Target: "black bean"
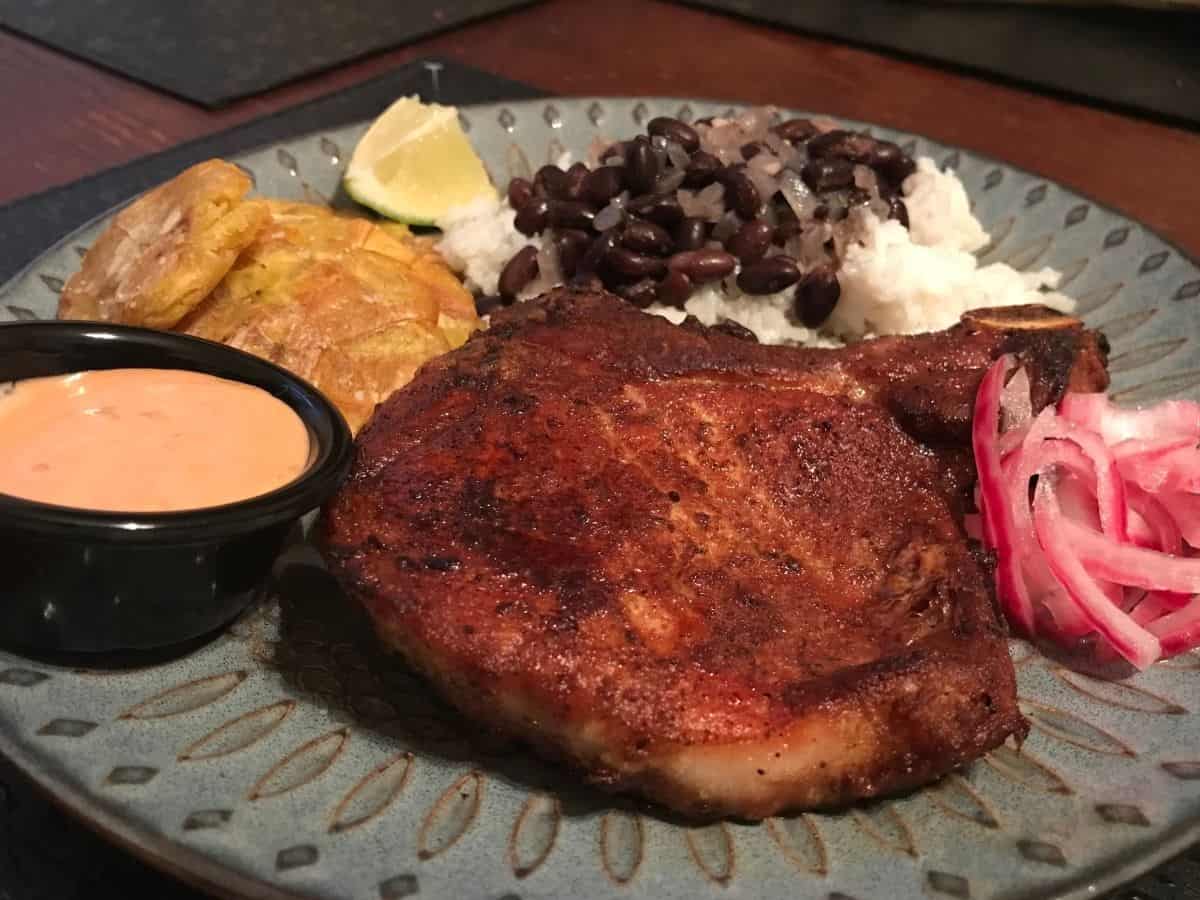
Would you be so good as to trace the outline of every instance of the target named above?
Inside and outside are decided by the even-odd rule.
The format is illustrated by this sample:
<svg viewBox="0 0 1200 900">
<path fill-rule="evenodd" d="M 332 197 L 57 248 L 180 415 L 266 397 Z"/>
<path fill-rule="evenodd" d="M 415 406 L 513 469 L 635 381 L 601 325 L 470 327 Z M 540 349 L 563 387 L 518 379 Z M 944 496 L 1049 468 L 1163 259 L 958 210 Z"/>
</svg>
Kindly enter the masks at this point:
<svg viewBox="0 0 1200 900">
<path fill-rule="evenodd" d="M 671 228 L 678 224 L 683 218 L 683 211 L 676 195 L 672 194 L 651 194 L 635 198 L 628 203 L 626 208 L 629 213 L 643 219 L 647 219 L 665 227 Z"/>
<path fill-rule="evenodd" d="M 647 124 L 647 133 L 652 136 L 661 136 L 680 145 L 686 152 L 691 153 L 699 148 L 699 136 L 695 130 L 681 120 L 669 117 L 656 117 Z"/>
<path fill-rule="evenodd" d="M 514 226 L 520 232 L 528 236 L 532 236 L 541 232 L 546 228 L 549 215 L 550 201 L 544 197 L 534 197 L 519 210 L 514 219 Z"/>
<path fill-rule="evenodd" d="M 812 137 L 807 144 L 807 151 L 810 158 L 840 157 L 846 159 L 859 159 L 869 152 L 874 139 L 867 135 L 857 134 L 844 129 L 834 129 Z"/>
<path fill-rule="evenodd" d="M 702 283 L 723 278 L 732 273 L 737 263 L 736 258 L 731 254 L 722 250 L 709 248 L 683 252 L 673 255 L 668 263 L 671 270 L 680 271 L 687 275 L 693 283 Z"/>
<path fill-rule="evenodd" d="M 706 116 L 695 120 L 694 125 L 697 126 L 711 127 L 715 118 L 711 116 Z"/>
<path fill-rule="evenodd" d="M 553 165 L 545 165 L 535 173 L 534 182 L 535 193 L 555 199 L 565 199 L 568 181 L 566 172 Z"/>
<path fill-rule="evenodd" d="M 638 279 L 662 276 L 666 271 L 666 263 L 662 258 L 637 253 L 624 247 L 618 246 L 608 251 L 604 258 L 604 265 L 614 273 L 625 279 Z"/>
<path fill-rule="evenodd" d="M 815 328 L 822 324 L 833 311 L 840 297 L 840 284 L 831 266 L 819 266 L 802 277 L 796 287 L 794 296 L 795 312 L 797 316 L 806 327 Z"/>
<path fill-rule="evenodd" d="M 691 280 L 682 270 L 672 270 L 658 283 L 658 300 L 664 304 L 682 309 L 693 290 L 693 284 Z"/>
<path fill-rule="evenodd" d="M 739 152 L 743 159 L 747 161 L 767 149 L 761 142 L 750 142 L 741 146 Z"/>
<path fill-rule="evenodd" d="M 498 288 L 500 295 L 511 302 L 538 274 L 539 270 L 537 248 L 531 245 L 527 245 L 515 254 L 505 266 L 499 277 Z"/>
<path fill-rule="evenodd" d="M 566 199 L 573 200 L 583 199 L 583 184 L 590 171 L 585 163 L 579 162 L 572 165 L 567 171 L 564 195 Z"/>
<path fill-rule="evenodd" d="M 508 184 L 507 195 L 510 206 L 515 210 L 520 211 L 533 197 L 533 187 L 529 180 L 522 178 L 513 178 Z"/>
<path fill-rule="evenodd" d="M 651 222 L 639 220 L 632 220 L 627 224 L 621 240 L 622 245 L 627 248 L 638 252 L 662 256 L 669 254 L 672 249 L 672 239 L 670 233 L 663 228 Z"/>
<path fill-rule="evenodd" d="M 715 156 L 704 151 L 697 151 L 692 156 L 685 170 L 685 179 L 684 184 L 689 187 L 697 188 L 707 186 L 715 181 L 718 173 L 722 167 L 721 161 Z"/>
<path fill-rule="evenodd" d="M 602 207 L 623 190 L 625 170 L 624 166 L 604 165 L 588 173 L 582 184 L 582 198 L 598 207 Z"/>
<path fill-rule="evenodd" d="M 748 294 L 759 295 L 772 294 L 783 290 L 800 280 L 801 273 L 795 261 L 786 255 L 775 255 L 743 268 L 737 278 L 737 284 L 742 291 Z"/>
<path fill-rule="evenodd" d="M 869 166 L 892 185 L 897 186 L 915 170 L 915 163 L 898 145 L 863 134 L 855 133 L 838 129 L 815 137 L 808 144 L 809 158 L 839 158 Z"/>
<path fill-rule="evenodd" d="M 783 139 L 791 143 L 796 143 L 805 141 L 817 134 L 819 130 L 810 119 L 797 118 L 788 120 L 772 127 L 771 131 Z"/>
<path fill-rule="evenodd" d="M 659 172 L 659 162 L 649 142 L 635 141 L 628 149 L 626 157 L 626 180 L 630 188 L 637 193 L 644 193 L 652 191 Z"/>
<path fill-rule="evenodd" d="M 710 327 L 709 331 L 725 334 L 737 338 L 757 343 L 758 339 L 754 332 L 732 319 L 724 318 L 714 325 Z"/>
<path fill-rule="evenodd" d="M 798 220 L 793 219 L 780 222 L 775 228 L 772 237 L 772 242 L 776 245 L 782 247 L 792 238 L 801 233 L 802 227 Z"/>
<path fill-rule="evenodd" d="M 586 230 L 590 228 L 595 217 L 595 211 L 587 204 L 581 201 L 561 200 L 551 202 L 548 215 L 550 224 L 557 228 L 570 228 Z"/>
<path fill-rule="evenodd" d="M 481 296 L 475 299 L 475 303 L 477 314 L 481 316 L 490 314 L 503 306 L 509 305 L 512 301 L 504 298 L 497 294 L 491 294 Z"/>
<path fill-rule="evenodd" d="M 908 211 L 906 205 L 902 199 L 898 196 L 893 195 L 888 199 L 889 211 L 889 218 L 895 219 L 906 228 L 910 226 Z"/>
<path fill-rule="evenodd" d="M 797 214 L 790 204 L 780 196 L 775 203 L 776 224 L 781 224 L 785 222 L 799 222 Z"/>
<path fill-rule="evenodd" d="M 704 219 L 689 217 L 684 219 L 675 227 L 674 236 L 675 249 L 679 251 L 695 250 L 704 246 L 708 236 L 708 224 Z"/>
<path fill-rule="evenodd" d="M 916 163 L 911 157 L 907 155 L 896 145 L 884 141 L 887 152 L 877 156 L 876 160 L 870 163 L 873 169 L 889 184 L 898 188 L 908 176 L 916 172 Z"/>
<path fill-rule="evenodd" d="M 735 256 L 744 265 L 756 262 L 764 257 L 771 244 L 775 229 L 766 220 L 758 219 L 743 224 L 725 243 L 726 249 Z"/>
<path fill-rule="evenodd" d="M 577 274 L 585 275 L 599 272 L 601 264 L 607 253 L 618 245 L 620 232 L 618 228 L 610 228 L 594 239 L 577 266 Z"/>
<path fill-rule="evenodd" d="M 559 255 L 560 266 L 565 277 L 570 278 L 576 273 L 580 262 L 591 242 L 591 236 L 586 231 L 575 229 L 566 229 L 555 234 L 554 243 Z"/>
<path fill-rule="evenodd" d="M 783 246 L 791 238 L 800 233 L 802 227 L 793 209 L 785 202 L 777 202 L 775 206 L 776 224 L 772 239 L 776 245 Z"/>
<path fill-rule="evenodd" d="M 732 209 L 745 221 L 756 217 L 762 204 L 762 199 L 755 185 L 741 168 L 732 166 L 721 170 L 718 177 L 725 188 L 725 205 Z"/>
<path fill-rule="evenodd" d="M 625 146 L 623 142 L 618 141 L 608 146 L 605 150 L 601 152 L 598 158 L 601 163 L 606 163 L 607 160 L 620 157 L 623 158 L 625 150 Z"/>
<path fill-rule="evenodd" d="M 826 159 L 811 159 L 801 168 L 801 176 L 807 186 L 815 192 L 824 192 L 841 189 L 854 184 L 854 164 L 847 160 L 839 158 L 830 158 Z"/>
<path fill-rule="evenodd" d="M 657 285 L 652 279 L 646 278 L 631 284 L 617 286 L 616 293 L 634 305 L 643 309 L 649 306 L 657 300 Z"/>
</svg>

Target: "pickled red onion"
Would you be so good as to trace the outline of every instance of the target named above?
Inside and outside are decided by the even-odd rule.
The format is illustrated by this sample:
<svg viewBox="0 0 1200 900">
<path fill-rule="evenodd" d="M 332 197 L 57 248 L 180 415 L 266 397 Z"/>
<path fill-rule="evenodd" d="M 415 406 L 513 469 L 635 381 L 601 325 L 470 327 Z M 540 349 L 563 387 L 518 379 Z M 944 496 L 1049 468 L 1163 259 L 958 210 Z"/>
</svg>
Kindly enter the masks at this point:
<svg viewBox="0 0 1200 900">
<path fill-rule="evenodd" d="M 1066 394 L 1058 406 L 1031 415 L 1028 378 L 1007 355 L 990 367 L 977 393 L 971 434 L 978 476 L 976 491 L 979 520 L 971 523 L 996 555 L 996 589 L 1001 608 L 1017 630 L 1073 645 L 1084 635 L 1095 633 L 1097 655 L 1118 653 L 1138 668 L 1200 645 L 1200 552 L 1200 492 L 1200 404 L 1172 400 L 1147 409 L 1129 410 L 1114 406 L 1103 394 Z"/>
</svg>

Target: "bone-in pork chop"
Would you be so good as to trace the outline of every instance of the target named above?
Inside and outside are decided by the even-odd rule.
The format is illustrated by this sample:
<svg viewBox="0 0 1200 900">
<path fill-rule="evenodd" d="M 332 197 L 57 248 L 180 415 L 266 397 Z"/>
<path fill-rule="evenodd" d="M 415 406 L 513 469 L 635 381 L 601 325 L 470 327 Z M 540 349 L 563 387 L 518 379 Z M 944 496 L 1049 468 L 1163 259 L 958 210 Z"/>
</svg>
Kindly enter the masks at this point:
<svg viewBox="0 0 1200 900">
<path fill-rule="evenodd" d="M 699 327 L 676 327 L 606 294 L 562 290 L 495 315 L 490 330 L 433 362 L 379 408 L 360 440 L 352 476 L 326 512 L 324 536 L 333 571 L 370 614 L 378 631 L 463 711 L 586 771 L 594 782 L 641 793 L 686 814 L 764 817 L 782 810 L 842 803 L 927 783 L 1024 731 L 1003 626 L 993 606 L 988 570 L 964 535 L 961 518 L 973 477 L 968 436 L 973 395 L 987 366 L 1004 351 L 1023 356 L 1039 405 L 1055 401 L 1066 385 L 1093 390 L 1105 386 L 1104 349 L 1077 321 L 1038 308 L 977 312 L 946 333 L 879 340 L 833 351 L 769 347 Z"/>
</svg>

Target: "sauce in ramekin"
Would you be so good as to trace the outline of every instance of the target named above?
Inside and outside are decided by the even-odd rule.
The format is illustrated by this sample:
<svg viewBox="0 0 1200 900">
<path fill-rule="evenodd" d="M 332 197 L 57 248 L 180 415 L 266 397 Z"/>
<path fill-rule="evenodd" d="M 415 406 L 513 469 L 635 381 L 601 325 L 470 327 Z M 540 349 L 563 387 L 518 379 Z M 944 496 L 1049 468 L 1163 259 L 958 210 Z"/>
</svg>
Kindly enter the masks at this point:
<svg viewBox="0 0 1200 900">
<path fill-rule="evenodd" d="M 207 508 L 258 496 L 289 483 L 303 472 L 310 457 L 310 438 L 305 424 L 291 408 L 259 387 L 188 370 L 131 368 L 89 371 L 20 381 L 0 390 L 0 493 L 40 502 L 81 509 L 132 512 L 161 512 Z"/>
</svg>

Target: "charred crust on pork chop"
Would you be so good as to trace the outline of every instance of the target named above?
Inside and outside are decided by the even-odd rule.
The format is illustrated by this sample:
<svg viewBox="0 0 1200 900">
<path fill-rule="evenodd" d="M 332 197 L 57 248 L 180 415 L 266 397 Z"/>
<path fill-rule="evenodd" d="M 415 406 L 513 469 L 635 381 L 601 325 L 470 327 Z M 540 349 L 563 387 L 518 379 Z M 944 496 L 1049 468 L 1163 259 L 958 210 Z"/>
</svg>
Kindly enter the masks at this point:
<svg viewBox="0 0 1200 900">
<path fill-rule="evenodd" d="M 335 576 L 368 611 L 382 640 L 397 649 L 463 712 L 582 770 L 599 785 L 643 794 L 687 815 L 759 818 L 790 809 L 823 807 L 903 790 L 931 781 L 1026 731 L 985 555 L 963 533 L 961 515 L 973 478 L 968 436 L 971 400 L 985 370 L 1000 353 L 1015 352 L 1028 365 L 1037 397 L 1053 403 L 1065 385 L 1103 387 L 1103 347 L 1075 320 L 1027 308 L 1014 320 L 980 313 L 943 333 L 866 342 L 837 351 L 770 347 L 711 330 L 677 328 L 604 293 L 562 290 L 497 313 L 489 331 L 431 363 L 381 407 L 359 439 L 353 473 L 322 519 L 324 543 Z"/>
</svg>

